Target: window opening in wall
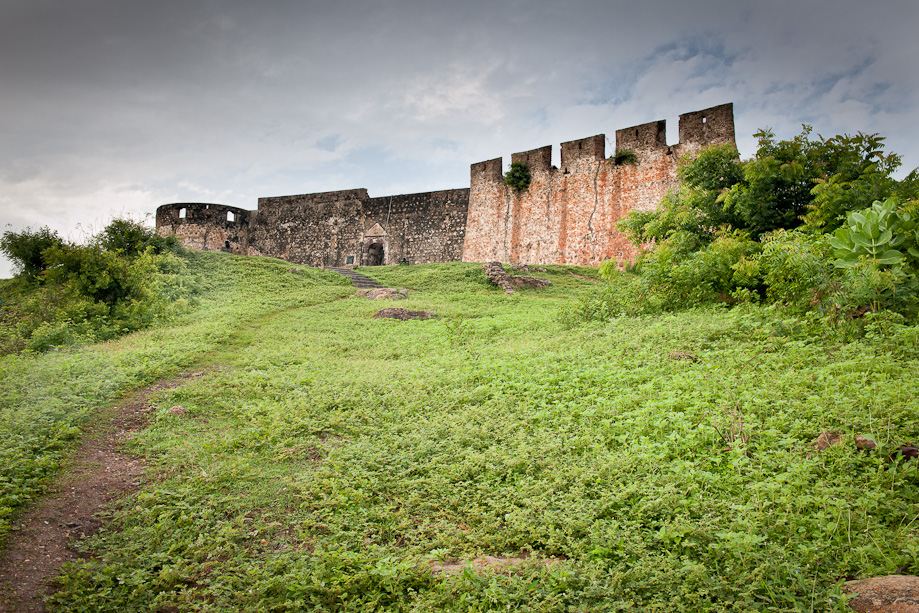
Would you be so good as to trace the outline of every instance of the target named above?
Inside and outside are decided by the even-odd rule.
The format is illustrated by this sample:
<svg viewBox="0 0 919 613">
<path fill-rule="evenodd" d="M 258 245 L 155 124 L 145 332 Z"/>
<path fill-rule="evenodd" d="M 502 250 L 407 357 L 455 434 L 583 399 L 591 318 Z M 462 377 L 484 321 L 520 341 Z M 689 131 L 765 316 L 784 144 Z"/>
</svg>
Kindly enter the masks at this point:
<svg viewBox="0 0 919 613">
<path fill-rule="evenodd" d="M 707 121 L 707 118 L 703 116 L 702 118 L 702 122 L 704 125 Z"/>
<path fill-rule="evenodd" d="M 352 255 L 346 257 L 346 265 L 350 265 L 354 263 L 354 256 Z"/>
<path fill-rule="evenodd" d="M 232 222 L 233 222 L 237 219 L 235 219 L 235 215 L 233 212 L 229 211 L 227 213 L 227 221 Z"/>
<path fill-rule="evenodd" d="M 230 249 L 230 243 L 227 239 L 227 241 L 225 241 L 225 248 Z"/>
<path fill-rule="evenodd" d="M 204 208 L 209 209 L 209 205 L 205 205 L 207 206 Z"/>
<path fill-rule="evenodd" d="M 187 209 L 185 208 L 181 208 L 179 211 L 179 218 L 182 219 L 186 218 L 187 213 Z"/>
</svg>

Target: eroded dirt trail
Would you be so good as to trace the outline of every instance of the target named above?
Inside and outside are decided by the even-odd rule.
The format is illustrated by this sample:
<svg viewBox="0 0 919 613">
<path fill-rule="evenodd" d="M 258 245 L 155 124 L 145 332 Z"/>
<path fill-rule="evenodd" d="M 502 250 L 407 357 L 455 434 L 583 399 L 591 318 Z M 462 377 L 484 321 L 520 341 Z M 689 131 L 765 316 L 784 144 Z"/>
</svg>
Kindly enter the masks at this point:
<svg viewBox="0 0 919 613">
<path fill-rule="evenodd" d="M 86 556 L 72 546 L 74 541 L 95 534 L 104 523 L 100 513 L 104 506 L 139 488 L 144 474 L 143 461 L 120 451 L 123 442 L 146 425 L 150 411 L 149 398 L 161 390 L 177 388 L 188 380 L 204 373 L 194 372 L 163 380 L 126 396 L 112 409 L 101 413 L 91 421 L 76 452 L 71 456 L 68 466 L 49 489 L 47 493 L 13 522 L 19 528 L 11 532 L 0 552 L 0 613 L 26 613 L 46 611 L 44 599 L 55 590 L 51 582 L 64 562 Z"/>
</svg>

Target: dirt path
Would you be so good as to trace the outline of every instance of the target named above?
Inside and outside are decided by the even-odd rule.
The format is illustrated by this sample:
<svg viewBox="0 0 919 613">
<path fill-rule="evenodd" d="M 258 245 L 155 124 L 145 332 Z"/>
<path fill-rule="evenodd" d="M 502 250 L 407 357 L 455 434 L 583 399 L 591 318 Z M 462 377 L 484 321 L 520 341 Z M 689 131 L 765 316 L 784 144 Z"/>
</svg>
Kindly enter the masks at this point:
<svg viewBox="0 0 919 613">
<path fill-rule="evenodd" d="M 178 387 L 188 380 L 204 373 L 196 372 L 183 374 L 173 379 L 159 381 L 124 398 L 113 408 L 101 414 L 91 422 L 78 449 L 69 460 L 69 465 L 44 496 L 14 521 L 19 528 L 10 533 L 0 553 L 0 613 L 28 613 L 45 611 L 44 599 L 55 590 L 51 582 L 64 562 L 86 557 L 70 544 L 75 540 L 95 534 L 104 523 L 98 514 L 105 505 L 126 495 L 139 487 L 144 474 L 143 461 L 120 451 L 122 442 L 146 425 L 151 408 L 148 403 L 150 396 L 163 390 Z"/>
</svg>

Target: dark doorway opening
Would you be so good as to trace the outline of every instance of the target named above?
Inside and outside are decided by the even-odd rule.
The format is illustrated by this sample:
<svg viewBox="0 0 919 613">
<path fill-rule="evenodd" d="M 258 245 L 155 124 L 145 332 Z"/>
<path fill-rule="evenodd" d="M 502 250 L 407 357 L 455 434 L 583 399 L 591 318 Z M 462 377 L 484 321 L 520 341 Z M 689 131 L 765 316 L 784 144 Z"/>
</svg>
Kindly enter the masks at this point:
<svg viewBox="0 0 919 613">
<path fill-rule="evenodd" d="M 378 266 L 383 264 L 385 259 L 384 244 L 380 241 L 375 241 L 365 244 L 363 261 L 365 266 Z"/>
</svg>

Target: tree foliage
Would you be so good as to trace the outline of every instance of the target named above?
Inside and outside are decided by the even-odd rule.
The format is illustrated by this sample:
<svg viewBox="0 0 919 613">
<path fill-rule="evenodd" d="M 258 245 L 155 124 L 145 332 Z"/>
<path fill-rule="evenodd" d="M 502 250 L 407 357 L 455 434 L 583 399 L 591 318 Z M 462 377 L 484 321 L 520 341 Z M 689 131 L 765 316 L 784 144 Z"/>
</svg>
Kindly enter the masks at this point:
<svg viewBox="0 0 919 613">
<path fill-rule="evenodd" d="M 113 252 L 118 252 L 130 258 L 137 257 L 149 247 L 157 254 L 169 251 L 175 251 L 180 248 L 178 239 L 174 235 L 166 236 L 160 236 L 153 229 L 133 220 L 124 218 L 112 220 L 100 234 L 97 242 L 102 249 Z"/>
<path fill-rule="evenodd" d="M 84 245 L 67 242 L 47 228 L 4 233 L 0 248 L 20 269 L 18 277 L 22 289 L 5 306 L 9 315 L 0 327 L 0 353 L 29 349 L 41 351 L 54 347 L 81 342 L 107 339 L 144 327 L 182 305 L 183 289 L 173 287 L 172 280 L 184 267 L 184 262 L 170 252 L 182 252 L 175 237 L 160 237 L 152 230 L 135 221 L 116 219 Z"/>
<path fill-rule="evenodd" d="M 634 268 L 641 273 L 637 294 L 643 303 L 638 309 L 673 309 L 706 302 L 770 301 L 797 313 L 818 312 L 834 325 L 883 311 L 911 319 L 919 314 L 919 170 L 898 181 L 891 174 L 901 166 L 901 156 L 883 151 L 883 138 L 875 134 L 840 135 L 831 138 L 815 137 L 806 125 L 800 134 L 789 140 L 778 141 L 768 129 L 756 133 L 759 143 L 755 157 L 741 162 L 733 146 L 712 146 L 679 167 L 680 185 L 666 195 L 658 210 L 632 212 L 618 224 L 642 250 Z M 610 312 L 608 307 L 591 307 L 590 312 Z"/>
<path fill-rule="evenodd" d="M 19 275 L 32 280 L 48 268 L 48 264 L 45 255 L 46 250 L 63 245 L 63 240 L 58 233 L 45 226 L 35 230 L 28 228 L 20 232 L 9 230 L 5 231 L 0 239 L 0 250 L 13 264 Z"/>
<path fill-rule="evenodd" d="M 830 138 L 812 137 L 812 128 L 805 126 L 800 134 L 789 140 L 776 140 L 772 131 L 765 129 L 756 133 L 758 147 L 755 157 L 745 161 L 738 160 L 736 149 L 729 145 L 714 146 L 683 162 L 679 172 L 681 186 L 667 194 L 658 211 L 630 213 L 619 225 L 638 244 L 664 240 L 677 232 L 691 232 L 697 236 L 700 246 L 716 239 L 720 227 L 745 231 L 753 240 L 775 230 L 801 228 L 815 232 L 830 232 L 844 224 L 848 213 L 869 207 L 875 201 L 895 197 L 901 202 L 919 198 L 919 172 L 915 171 L 900 182 L 891 176 L 901 165 L 900 155 L 883 152 L 884 138 L 876 134 L 841 135 Z"/>
</svg>

